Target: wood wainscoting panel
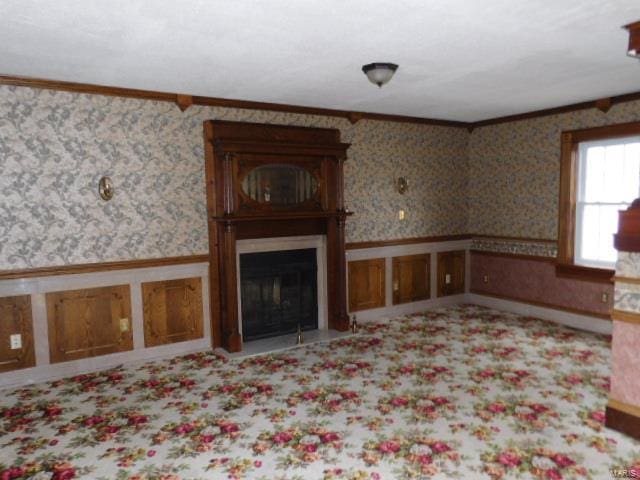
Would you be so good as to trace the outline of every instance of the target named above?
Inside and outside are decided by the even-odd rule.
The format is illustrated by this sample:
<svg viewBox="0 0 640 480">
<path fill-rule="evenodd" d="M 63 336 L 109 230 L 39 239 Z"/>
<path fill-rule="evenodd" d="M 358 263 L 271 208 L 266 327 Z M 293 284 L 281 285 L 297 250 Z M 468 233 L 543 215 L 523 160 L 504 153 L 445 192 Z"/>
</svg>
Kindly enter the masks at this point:
<svg viewBox="0 0 640 480">
<path fill-rule="evenodd" d="M 438 266 L 437 275 L 438 282 L 437 287 L 437 296 L 441 297 L 450 295 L 461 294 L 465 292 L 465 257 L 466 253 L 463 249 L 458 251 L 438 252 L 437 265 Z"/>
<path fill-rule="evenodd" d="M 31 303 L 31 299 L 29 295 L 20 295 L 22 296 L 0 297 L 0 372 L 5 372 L 13 370 L 35 366 L 35 357 Z M 12 335 L 20 335 L 21 347 L 12 349 L 10 340 Z"/>
<path fill-rule="evenodd" d="M 125 351 L 134 349 L 131 327 L 131 310 L 130 287 L 126 285 L 105 287 L 64 291 L 47 293 L 46 297 L 51 364 Z"/>
<path fill-rule="evenodd" d="M 349 311 L 351 312 L 381 307 L 385 306 L 385 258 L 375 258 L 348 262 L 349 304 Z"/>
<path fill-rule="evenodd" d="M 416 255 L 398 256 L 392 258 L 393 286 L 393 305 L 430 299 L 430 254 L 418 254 Z"/>
<path fill-rule="evenodd" d="M 145 346 L 149 347 L 203 338 L 203 314 L 202 283 L 199 277 L 192 278 L 142 283 Z"/>
</svg>

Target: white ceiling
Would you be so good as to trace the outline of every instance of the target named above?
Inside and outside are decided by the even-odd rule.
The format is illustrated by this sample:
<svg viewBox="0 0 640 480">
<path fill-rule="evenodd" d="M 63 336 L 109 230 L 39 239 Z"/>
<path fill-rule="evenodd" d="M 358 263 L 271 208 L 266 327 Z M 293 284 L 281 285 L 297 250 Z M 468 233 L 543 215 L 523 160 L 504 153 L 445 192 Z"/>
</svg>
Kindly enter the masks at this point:
<svg viewBox="0 0 640 480">
<path fill-rule="evenodd" d="M 238 99 L 466 121 L 472 121 L 541 109 L 640 90 L 640 62 L 625 55 L 628 35 L 620 26 L 640 19 L 640 0 L 178 0 L 0 0 L 0 73 L 41 78 Z M 365 62 L 388 61 L 401 65 L 391 83 L 380 89 L 369 83 L 360 69 Z"/>
</svg>

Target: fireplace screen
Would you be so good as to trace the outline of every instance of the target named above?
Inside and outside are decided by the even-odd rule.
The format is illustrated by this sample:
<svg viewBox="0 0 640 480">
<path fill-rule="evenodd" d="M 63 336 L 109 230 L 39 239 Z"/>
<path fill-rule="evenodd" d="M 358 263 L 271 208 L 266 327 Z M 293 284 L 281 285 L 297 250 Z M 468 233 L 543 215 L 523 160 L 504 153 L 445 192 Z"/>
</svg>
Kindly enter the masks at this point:
<svg viewBox="0 0 640 480">
<path fill-rule="evenodd" d="M 318 329 L 317 274 L 316 249 L 311 249 L 240 254 L 242 329 L 243 340 L 247 341 L 296 332 L 299 324 L 303 330 Z"/>
</svg>

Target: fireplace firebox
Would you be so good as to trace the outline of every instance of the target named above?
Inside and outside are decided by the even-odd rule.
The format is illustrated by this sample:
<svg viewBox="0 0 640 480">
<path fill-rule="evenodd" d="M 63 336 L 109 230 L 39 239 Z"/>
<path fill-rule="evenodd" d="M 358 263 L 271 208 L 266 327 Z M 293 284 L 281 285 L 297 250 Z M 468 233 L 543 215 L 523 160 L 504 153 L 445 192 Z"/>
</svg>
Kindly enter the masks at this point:
<svg viewBox="0 0 640 480">
<path fill-rule="evenodd" d="M 303 330 L 318 329 L 317 270 L 316 249 L 301 249 L 283 251 L 240 254 L 240 280 L 242 323 L 242 336 L 244 341 L 248 341 L 296 332 L 299 324 Z"/>
</svg>

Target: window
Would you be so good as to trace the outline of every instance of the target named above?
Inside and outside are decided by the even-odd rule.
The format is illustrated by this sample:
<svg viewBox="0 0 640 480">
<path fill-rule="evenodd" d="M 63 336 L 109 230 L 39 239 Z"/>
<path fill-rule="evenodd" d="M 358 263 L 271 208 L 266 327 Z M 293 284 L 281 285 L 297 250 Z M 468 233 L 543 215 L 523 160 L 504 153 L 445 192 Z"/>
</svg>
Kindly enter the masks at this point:
<svg viewBox="0 0 640 480">
<path fill-rule="evenodd" d="M 613 248 L 613 235 L 617 232 L 618 212 L 627 208 L 634 199 L 640 196 L 640 122 L 630 123 L 563 132 L 561 138 L 560 189 L 558 235 L 557 275 L 593 281 L 611 283 L 618 252 Z"/>
<path fill-rule="evenodd" d="M 627 208 L 640 194 L 640 135 L 615 139 L 580 142 L 578 150 L 575 242 L 575 264 L 605 268 L 614 268 L 618 253 L 613 246 L 613 235 L 617 232 L 618 212 Z"/>
</svg>

